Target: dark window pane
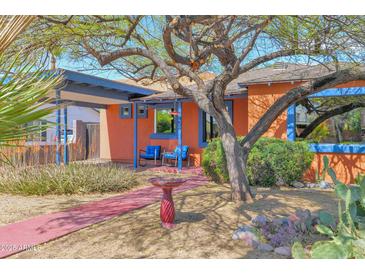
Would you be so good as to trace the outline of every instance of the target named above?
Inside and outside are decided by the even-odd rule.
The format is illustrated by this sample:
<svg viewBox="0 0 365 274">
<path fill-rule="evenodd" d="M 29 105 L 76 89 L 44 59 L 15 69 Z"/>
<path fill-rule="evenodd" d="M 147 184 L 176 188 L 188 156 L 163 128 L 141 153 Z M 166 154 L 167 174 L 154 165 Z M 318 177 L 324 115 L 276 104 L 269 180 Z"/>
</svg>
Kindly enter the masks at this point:
<svg viewBox="0 0 365 274">
<path fill-rule="evenodd" d="M 145 106 L 141 105 L 139 105 L 138 108 L 138 114 L 140 115 L 144 115 L 145 111 Z"/>
<path fill-rule="evenodd" d="M 122 116 L 129 116 L 129 108 L 127 107 L 123 107 L 122 110 Z"/>
</svg>

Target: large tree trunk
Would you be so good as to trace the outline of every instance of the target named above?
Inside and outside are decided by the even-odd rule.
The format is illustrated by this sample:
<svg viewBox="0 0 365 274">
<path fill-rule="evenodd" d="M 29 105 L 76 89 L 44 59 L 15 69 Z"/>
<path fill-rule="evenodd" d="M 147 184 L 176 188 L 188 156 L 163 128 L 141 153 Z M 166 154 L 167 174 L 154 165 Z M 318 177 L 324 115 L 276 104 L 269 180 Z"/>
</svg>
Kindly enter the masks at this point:
<svg viewBox="0 0 365 274">
<path fill-rule="evenodd" d="M 242 157 L 242 151 L 241 146 L 238 141 L 233 125 L 228 112 L 225 108 L 220 109 L 220 113 L 215 113 L 215 118 L 219 127 L 222 143 L 226 158 L 227 166 L 228 173 L 231 186 L 231 195 L 232 201 L 237 202 L 251 202 L 253 199 L 253 197 L 245 171 L 245 164 Z"/>
<path fill-rule="evenodd" d="M 236 202 L 241 201 L 250 202 L 253 198 L 247 178 L 245 171 L 245 165 L 243 161 L 241 150 L 241 146 L 237 140 L 234 130 L 232 130 L 230 126 L 221 128 L 222 131 L 221 134 L 222 143 L 226 157 L 228 174 L 229 174 L 230 181 L 232 192 L 232 200 Z"/>
</svg>

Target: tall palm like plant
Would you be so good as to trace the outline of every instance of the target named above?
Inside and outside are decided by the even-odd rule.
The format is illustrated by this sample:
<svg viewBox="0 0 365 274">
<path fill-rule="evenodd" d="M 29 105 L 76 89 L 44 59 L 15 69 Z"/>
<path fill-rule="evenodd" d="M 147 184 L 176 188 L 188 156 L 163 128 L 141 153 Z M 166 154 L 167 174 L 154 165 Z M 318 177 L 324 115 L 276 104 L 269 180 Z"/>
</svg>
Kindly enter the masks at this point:
<svg viewBox="0 0 365 274">
<path fill-rule="evenodd" d="M 31 122 L 40 119 L 53 112 L 55 108 L 41 108 L 44 104 L 48 103 L 47 96 L 56 86 L 60 85 L 61 78 L 50 73 L 45 73 L 43 67 L 36 67 L 35 63 L 17 57 L 7 55 L 6 50 L 29 25 L 35 18 L 34 16 L 0 16 L 0 146 L 9 145 L 16 141 L 22 140 L 34 131 L 41 129 L 37 126 L 25 126 Z"/>
<path fill-rule="evenodd" d="M 38 126 L 26 126 L 31 122 L 42 118 L 50 114 L 54 111 L 54 107 L 41 108 L 45 104 L 49 102 L 49 99 L 45 99 L 54 88 L 60 84 L 60 77 L 53 75 L 55 74 L 45 73 L 43 69 L 35 69 L 34 65 L 25 61 L 21 62 L 15 58 L 13 63 L 9 65 L 5 63 L 4 55 L 0 55 L 0 141 L 0 145 L 7 145 L 23 139 L 28 135 L 36 131 L 43 130 Z"/>
</svg>

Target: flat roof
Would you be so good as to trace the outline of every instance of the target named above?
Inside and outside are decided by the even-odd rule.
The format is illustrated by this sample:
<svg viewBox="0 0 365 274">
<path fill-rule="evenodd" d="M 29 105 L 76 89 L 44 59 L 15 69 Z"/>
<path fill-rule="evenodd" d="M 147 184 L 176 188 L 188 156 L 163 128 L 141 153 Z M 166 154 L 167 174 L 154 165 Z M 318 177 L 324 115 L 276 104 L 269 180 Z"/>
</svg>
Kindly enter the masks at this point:
<svg viewBox="0 0 365 274">
<path fill-rule="evenodd" d="M 107 79 L 74 71 L 63 69 L 57 69 L 55 74 L 63 77 L 63 83 L 57 88 L 60 90 L 61 100 L 63 101 L 72 102 L 76 105 L 83 105 L 88 104 L 91 106 L 102 108 L 112 104 L 120 104 L 128 102 L 132 99 L 151 95 L 156 93 L 156 91 L 152 89 Z M 51 98 L 56 98 L 56 94 L 53 90 L 48 96 Z"/>
</svg>

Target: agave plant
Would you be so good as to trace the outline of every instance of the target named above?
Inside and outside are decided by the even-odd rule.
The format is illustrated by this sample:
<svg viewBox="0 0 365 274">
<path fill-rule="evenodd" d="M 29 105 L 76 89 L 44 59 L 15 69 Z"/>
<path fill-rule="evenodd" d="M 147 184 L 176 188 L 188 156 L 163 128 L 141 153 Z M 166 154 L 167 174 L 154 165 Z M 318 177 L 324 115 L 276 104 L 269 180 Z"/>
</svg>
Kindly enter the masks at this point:
<svg viewBox="0 0 365 274">
<path fill-rule="evenodd" d="M 314 244 L 309 252 L 306 252 L 300 242 L 296 242 L 292 248 L 293 258 L 365 258 L 365 178 L 357 185 L 347 185 L 338 180 L 334 171 L 330 168 L 328 172 L 336 186 L 335 187 L 336 194 L 339 199 L 338 206 L 338 225 L 334 225 L 335 218 L 330 213 L 323 213 L 320 216 L 320 224 L 316 226 L 317 231 L 321 234 L 325 235 L 331 239 L 328 241 L 319 241 Z"/>
</svg>

